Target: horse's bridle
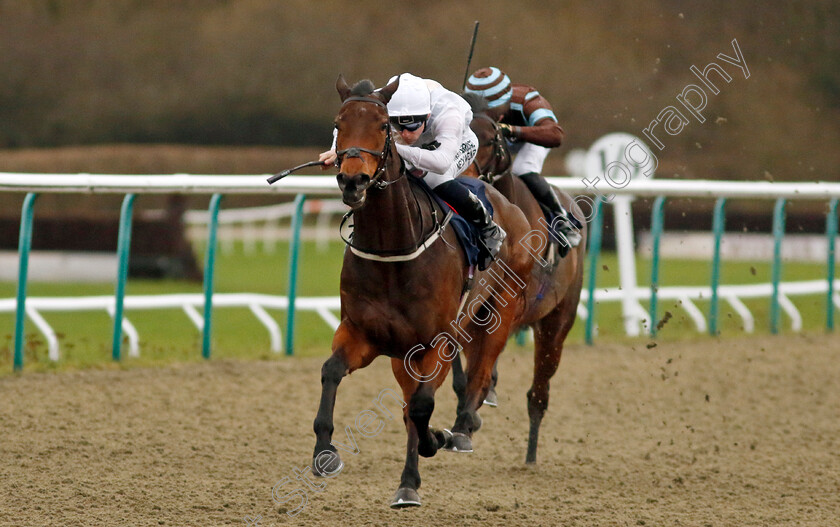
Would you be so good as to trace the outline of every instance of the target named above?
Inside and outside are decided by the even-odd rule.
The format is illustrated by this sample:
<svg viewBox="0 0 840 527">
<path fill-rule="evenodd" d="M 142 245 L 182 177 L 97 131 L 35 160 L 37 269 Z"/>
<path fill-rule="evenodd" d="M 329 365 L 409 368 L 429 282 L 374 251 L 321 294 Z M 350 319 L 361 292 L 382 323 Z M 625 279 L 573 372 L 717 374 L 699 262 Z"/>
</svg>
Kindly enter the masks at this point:
<svg viewBox="0 0 840 527">
<path fill-rule="evenodd" d="M 406 261 L 416 257 L 435 239 L 441 235 L 443 230 L 451 217 L 451 213 L 446 215 L 443 221 L 439 219 L 431 192 L 428 188 L 422 187 L 427 198 L 433 221 L 433 230 L 425 237 L 422 210 L 416 195 L 412 192 L 420 221 L 419 231 L 421 237 L 409 246 L 392 250 L 365 249 L 353 244 L 352 240 L 344 237 L 341 231 L 343 227 L 353 214 L 352 210 L 347 212 L 342 219 L 339 229 L 339 234 L 346 245 L 352 249 L 354 253 L 361 257 L 383 261 Z M 399 181 L 407 172 L 405 166 L 401 164 L 399 176 L 391 181 L 379 181 L 386 168 L 386 163 L 391 150 L 391 133 L 388 129 L 382 151 L 377 151 L 361 147 L 351 147 L 337 151 L 337 163 L 339 167 L 344 158 L 361 158 L 361 151 L 378 157 L 379 161 L 376 171 L 367 185 L 382 190 Z M 343 105 L 353 101 L 377 104 L 387 111 L 387 105 L 380 100 L 372 97 L 358 96 L 352 96 L 344 100 Z"/>
<path fill-rule="evenodd" d="M 493 154 L 493 160 L 486 167 L 482 168 L 474 158 L 473 165 L 478 172 L 479 178 L 491 184 L 499 173 L 488 171 L 492 167 L 494 168 L 499 166 L 501 161 L 505 159 L 510 160 L 510 152 L 505 146 L 505 139 L 497 122 L 489 116 L 483 113 L 478 113 L 473 117 L 483 119 L 488 121 L 492 124 L 494 131 L 494 136 L 492 142 L 494 151 Z"/>
<path fill-rule="evenodd" d="M 377 168 L 370 180 L 368 185 L 380 190 L 394 183 L 404 176 L 404 171 L 401 170 L 400 176 L 392 181 L 387 182 L 379 181 L 385 170 L 387 159 L 390 153 L 391 147 L 391 137 L 390 130 L 386 130 L 386 136 L 384 145 L 382 151 L 377 151 L 361 147 L 355 146 L 340 150 L 336 152 L 337 157 L 336 162 L 339 167 L 345 158 L 361 158 L 361 151 L 370 154 L 379 158 Z M 353 101 L 373 103 L 378 105 L 385 109 L 387 114 L 387 106 L 380 100 L 372 97 L 354 96 L 344 100 L 343 105 Z"/>
</svg>

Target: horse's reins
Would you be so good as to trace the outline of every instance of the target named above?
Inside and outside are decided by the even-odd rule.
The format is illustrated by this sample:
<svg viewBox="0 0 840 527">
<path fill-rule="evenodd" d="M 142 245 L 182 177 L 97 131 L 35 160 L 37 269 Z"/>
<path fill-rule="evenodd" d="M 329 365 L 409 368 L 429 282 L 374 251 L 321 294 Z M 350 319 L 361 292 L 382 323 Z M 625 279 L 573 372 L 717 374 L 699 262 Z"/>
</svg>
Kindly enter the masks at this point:
<svg viewBox="0 0 840 527">
<path fill-rule="evenodd" d="M 340 237 L 353 253 L 361 258 L 384 262 L 399 262 L 413 260 L 428 248 L 442 233 L 454 213 L 450 210 L 443 220 L 439 221 L 433 197 L 429 195 L 429 191 L 423 188 L 432 214 L 434 229 L 424 238 L 424 226 L 422 210 L 416 195 L 413 191 L 409 191 L 414 199 L 420 219 L 420 238 L 410 246 L 398 249 L 387 250 L 377 249 L 365 249 L 356 245 L 342 234 L 341 230 L 353 214 L 352 210 L 347 212 L 342 219 L 339 228 Z M 383 149 L 378 151 L 360 147 L 349 147 L 336 152 L 339 166 L 345 157 L 350 158 L 361 158 L 361 151 L 379 157 L 379 162 L 376 171 L 368 184 L 379 190 L 383 190 L 406 176 L 405 164 L 401 164 L 399 177 L 391 181 L 379 181 L 387 166 L 387 159 L 391 151 L 391 134 L 388 130 Z M 342 106 L 352 101 L 372 103 L 378 105 L 387 111 L 387 107 L 381 100 L 371 97 L 355 96 L 346 98 Z"/>
<path fill-rule="evenodd" d="M 423 214 L 419 201 L 414 191 L 408 190 L 414 199 L 420 221 L 420 239 L 410 247 L 394 250 L 363 249 L 353 244 L 351 240 L 344 237 L 341 230 L 354 212 L 349 210 L 343 217 L 339 227 L 339 236 L 356 256 L 366 259 L 383 262 L 403 262 L 415 259 L 440 237 L 453 216 L 454 212 L 449 210 L 443 220 L 439 221 L 434 199 L 429 189 L 425 185 L 420 185 L 428 201 L 435 228 L 424 238 Z M 379 157 L 376 171 L 368 184 L 378 190 L 383 190 L 405 177 L 407 170 L 401 161 L 399 177 L 391 181 L 379 181 L 387 166 L 387 159 L 391 150 L 391 134 L 388 130 L 382 151 L 377 151 L 361 147 L 350 147 L 336 152 L 338 166 L 343 158 L 361 158 L 361 151 Z M 460 303 L 455 320 L 458 320 L 471 290 L 474 279 L 473 267 L 470 267 L 469 274 L 462 288 Z M 295 171 L 308 166 L 325 165 L 321 160 L 304 164 L 287 170 L 268 178 L 269 185 Z M 352 101 L 373 103 L 385 108 L 387 114 L 387 107 L 382 101 L 371 97 L 355 96 L 346 98 L 343 104 Z"/>
<path fill-rule="evenodd" d="M 381 151 L 377 151 L 361 147 L 355 146 L 336 151 L 337 159 L 337 166 L 341 164 L 344 158 L 361 158 L 361 151 L 370 154 L 379 158 L 377 168 L 368 185 L 381 190 L 394 183 L 404 176 L 404 172 L 402 169 L 399 178 L 389 182 L 383 182 L 379 180 L 384 172 L 386 166 L 386 162 L 391 149 L 391 135 L 389 130 L 386 134 L 385 143 Z M 385 109 L 387 114 L 387 106 L 380 100 L 372 97 L 354 96 L 344 100 L 342 106 L 352 101 L 365 102 L 376 104 Z"/>
<path fill-rule="evenodd" d="M 503 159 L 510 161 L 510 150 L 505 146 L 506 140 L 502 134 L 501 129 L 498 122 L 488 115 L 484 113 L 474 114 L 474 118 L 480 118 L 491 123 L 495 132 L 492 142 L 494 150 L 494 154 L 495 162 L 491 161 L 483 170 L 474 158 L 472 165 L 475 167 L 479 174 L 478 178 L 492 185 L 496 179 L 501 173 L 488 170 L 492 167 L 496 170 Z M 549 244 L 546 253 L 547 257 L 555 266 L 557 262 L 551 257 L 551 253 L 556 251 L 555 244 Z M 483 171 L 488 168 L 487 174 Z"/>
<path fill-rule="evenodd" d="M 423 218 L 422 210 L 414 192 L 410 192 L 414 198 L 420 218 L 421 235 L 419 240 L 412 245 L 403 248 L 387 250 L 377 249 L 365 249 L 356 245 L 341 232 L 344 226 L 353 214 L 352 210 L 347 212 L 342 219 L 339 229 L 340 237 L 353 253 L 361 258 L 384 262 L 403 262 L 415 259 L 440 237 L 454 214 L 450 209 L 443 220 L 439 222 L 433 198 L 429 195 L 427 190 L 421 186 L 425 192 L 433 218 L 433 229 L 427 236 L 423 235 Z"/>
<path fill-rule="evenodd" d="M 510 154 L 508 150 L 504 147 L 504 138 L 501 133 L 501 130 L 496 121 L 484 113 L 478 113 L 474 117 L 489 121 L 492 125 L 495 133 L 492 142 L 494 150 L 494 156 L 495 162 L 490 162 L 487 167 L 482 168 L 474 158 L 472 163 L 478 172 L 480 179 L 492 184 L 498 173 L 488 170 L 491 166 L 498 167 L 501 160 L 505 158 L 509 158 Z"/>
<path fill-rule="evenodd" d="M 375 261 L 392 263 L 411 261 L 420 255 L 440 237 L 454 214 L 453 210 L 448 210 L 444 219 L 439 221 L 437 215 L 437 209 L 430 189 L 424 185 L 420 185 L 427 199 L 433 220 L 433 230 L 424 238 L 423 216 L 422 209 L 415 193 L 409 188 L 409 192 L 414 198 L 420 220 L 420 239 L 412 246 L 407 248 L 394 250 L 380 250 L 362 249 L 353 244 L 351 240 L 344 237 L 341 231 L 345 224 L 353 214 L 352 210 L 347 212 L 342 219 L 339 229 L 340 236 L 353 254 L 361 258 Z M 390 150 L 390 131 L 386 135 L 385 145 L 381 153 L 358 147 L 351 147 L 338 152 L 339 156 L 345 154 L 351 157 L 360 157 L 361 151 L 380 156 L 380 162 L 375 175 L 370 181 L 376 180 L 383 173 Z M 459 305 L 455 320 L 459 320 L 465 304 L 472 289 L 474 278 L 474 269 L 471 265 L 467 278 L 462 287 Z M 378 104 L 387 110 L 387 106 L 377 99 L 366 97 L 352 97 L 345 99 L 344 104 L 351 100 Z M 406 167 L 401 161 L 400 176 L 391 182 L 379 182 L 374 188 L 384 189 L 406 175 Z M 409 177 L 409 186 L 411 181 Z"/>
</svg>

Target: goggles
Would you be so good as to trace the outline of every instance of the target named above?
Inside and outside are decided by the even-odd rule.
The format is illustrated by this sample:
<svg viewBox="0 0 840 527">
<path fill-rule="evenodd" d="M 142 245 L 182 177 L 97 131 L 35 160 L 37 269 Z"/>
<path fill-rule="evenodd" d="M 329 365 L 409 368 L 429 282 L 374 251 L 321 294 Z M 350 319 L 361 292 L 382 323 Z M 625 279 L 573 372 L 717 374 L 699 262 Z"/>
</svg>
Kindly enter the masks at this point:
<svg viewBox="0 0 840 527">
<path fill-rule="evenodd" d="M 402 116 L 390 117 L 390 124 L 398 131 L 408 130 L 412 132 L 417 130 L 427 121 L 427 116 L 423 115 L 418 116 Z"/>
</svg>

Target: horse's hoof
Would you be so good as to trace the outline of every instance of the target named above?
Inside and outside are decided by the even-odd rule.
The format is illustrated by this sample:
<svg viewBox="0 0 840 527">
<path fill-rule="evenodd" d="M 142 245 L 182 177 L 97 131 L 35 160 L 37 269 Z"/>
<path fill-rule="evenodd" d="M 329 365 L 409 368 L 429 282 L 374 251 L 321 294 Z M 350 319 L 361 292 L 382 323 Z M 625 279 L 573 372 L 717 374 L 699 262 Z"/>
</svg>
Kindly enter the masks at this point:
<svg viewBox="0 0 840 527">
<path fill-rule="evenodd" d="M 490 407 L 494 407 L 494 408 L 498 406 L 498 402 L 497 395 L 494 389 L 492 387 L 483 401 L 483 405 Z"/>
<path fill-rule="evenodd" d="M 451 440 L 441 449 L 446 451 L 460 453 L 469 453 L 473 452 L 473 449 L 470 437 L 462 433 L 452 433 Z"/>
<path fill-rule="evenodd" d="M 417 491 L 411 488 L 404 487 L 398 489 L 389 507 L 396 509 L 421 505 L 420 497 Z"/>
<path fill-rule="evenodd" d="M 338 453 L 327 450 L 320 453 L 313 458 L 312 467 L 313 474 L 318 477 L 332 477 L 338 474 L 343 469 L 344 465 Z"/>
</svg>

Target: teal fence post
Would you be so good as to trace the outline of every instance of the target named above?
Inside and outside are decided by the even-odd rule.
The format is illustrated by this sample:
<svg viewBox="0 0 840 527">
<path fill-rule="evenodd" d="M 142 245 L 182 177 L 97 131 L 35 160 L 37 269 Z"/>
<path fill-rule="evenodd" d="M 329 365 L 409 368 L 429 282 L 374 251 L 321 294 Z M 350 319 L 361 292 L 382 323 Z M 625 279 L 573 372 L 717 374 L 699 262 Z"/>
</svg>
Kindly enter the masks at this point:
<svg viewBox="0 0 840 527">
<path fill-rule="evenodd" d="M 212 316 L 212 304 L 214 281 L 215 257 L 217 242 L 217 237 L 218 217 L 221 201 L 223 196 L 217 193 L 212 196 L 209 207 L 210 220 L 208 226 L 208 244 L 206 254 L 204 274 L 204 321 L 202 331 L 202 357 L 209 360 L 211 354 Z"/>
<path fill-rule="evenodd" d="M 117 280 L 115 294 L 114 325 L 112 348 L 112 359 L 118 362 L 121 358 L 122 324 L 123 318 L 124 300 L 130 251 L 132 223 L 133 202 L 135 198 L 135 194 L 126 194 L 122 203 L 120 217 L 117 252 L 118 262 Z"/>
<path fill-rule="evenodd" d="M 785 206 L 786 202 L 785 198 L 780 198 L 775 201 L 773 220 L 773 225 L 774 247 L 772 271 L 772 296 L 770 310 L 770 330 L 772 334 L 777 334 L 779 330 L 779 320 L 780 316 L 779 301 L 779 286 L 781 278 L 781 266 L 782 268 L 781 253 L 782 241 L 785 230 Z"/>
<path fill-rule="evenodd" d="M 832 199 L 829 204 L 829 211 L 826 220 L 826 234 L 828 243 L 827 250 L 827 293 L 826 316 L 826 328 L 830 333 L 834 328 L 834 306 L 833 302 L 835 270 L 835 240 L 837 236 L 838 228 L 838 219 L 837 215 L 838 203 L 838 199 Z"/>
<path fill-rule="evenodd" d="M 716 336 L 719 332 L 718 326 L 719 310 L 719 304 L 718 291 L 720 280 L 720 256 L 722 236 L 725 230 L 725 208 L 726 198 L 718 198 L 715 203 L 713 217 L 713 232 L 714 240 L 712 265 L 710 285 L 711 289 L 711 294 L 709 316 L 709 335 Z"/>
<path fill-rule="evenodd" d="M 23 367 L 23 353 L 25 309 L 29 254 L 31 248 L 31 244 L 34 210 L 34 203 L 37 197 L 36 193 L 27 193 L 22 206 L 21 221 L 19 236 L 19 262 L 17 292 L 13 365 L 14 371 L 21 371 Z"/>
<path fill-rule="evenodd" d="M 653 201 L 651 224 L 652 251 L 651 262 L 650 297 L 650 305 L 649 310 L 650 322 L 650 334 L 655 337 L 657 333 L 658 309 L 659 266 L 660 254 L 660 243 L 664 222 L 664 216 L 663 212 L 665 200 L 665 196 L 659 196 Z"/>
<path fill-rule="evenodd" d="M 288 297 L 287 323 L 286 332 L 286 355 L 293 355 L 296 289 L 300 247 L 300 236 L 303 218 L 303 207 L 306 198 L 304 194 L 298 194 L 295 199 L 295 211 L 292 222 L 292 238 L 290 246 L 289 290 Z"/>
<path fill-rule="evenodd" d="M 585 342 L 589 345 L 593 345 L 593 337 L 595 321 L 595 296 L 597 268 L 598 259 L 601 247 L 603 218 L 602 207 L 602 200 L 600 196 L 596 196 L 593 202 L 594 209 L 589 227 L 589 272 L 587 288 L 588 292 L 588 315 L 585 328 Z"/>
</svg>

